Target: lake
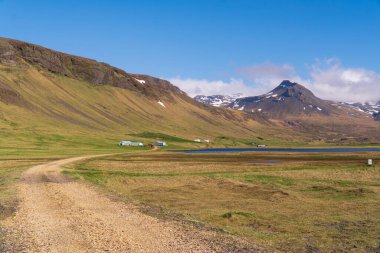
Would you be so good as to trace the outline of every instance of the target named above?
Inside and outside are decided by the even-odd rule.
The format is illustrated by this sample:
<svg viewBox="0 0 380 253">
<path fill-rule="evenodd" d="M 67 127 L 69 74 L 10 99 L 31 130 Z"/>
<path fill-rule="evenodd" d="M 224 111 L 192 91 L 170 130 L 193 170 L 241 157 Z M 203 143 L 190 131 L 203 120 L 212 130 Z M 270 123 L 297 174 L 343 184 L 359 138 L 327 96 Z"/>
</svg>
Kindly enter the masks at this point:
<svg viewBox="0 0 380 253">
<path fill-rule="evenodd" d="M 342 153 L 365 152 L 380 152 L 380 147 L 374 147 L 372 148 L 221 148 L 209 149 L 187 150 L 177 150 L 174 152 L 195 153 L 230 153 L 251 152 L 280 152 L 303 153 Z"/>
</svg>

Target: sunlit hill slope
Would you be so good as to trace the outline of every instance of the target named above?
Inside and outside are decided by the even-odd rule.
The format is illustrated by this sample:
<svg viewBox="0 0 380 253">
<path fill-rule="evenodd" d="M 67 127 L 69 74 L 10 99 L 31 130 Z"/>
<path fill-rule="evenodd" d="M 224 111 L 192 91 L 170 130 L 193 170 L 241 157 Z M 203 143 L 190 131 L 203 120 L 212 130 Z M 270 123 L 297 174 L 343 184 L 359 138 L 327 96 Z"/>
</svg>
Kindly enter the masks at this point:
<svg viewBox="0 0 380 253">
<path fill-rule="evenodd" d="M 220 109 L 202 105 L 196 102 L 176 87 L 166 81 L 148 76 L 130 74 L 106 64 L 83 58 L 65 54 L 27 43 L 5 39 L 0 39 L 0 122 L 3 145 L 8 146 L 23 146 L 43 144 L 48 145 L 60 145 L 71 139 L 69 146 L 77 142 L 88 142 L 93 146 L 95 140 L 101 143 L 107 140 L 111 143 L 115 142 L 129 134 L 138 134 L 143 132 L 162 133 L 187 139 L 198 138 L 210 138 L 218 136 L 226 136 L 243 137 L 255 134 L 252 130 L 258 125 L 253 119 L 244 114 L 224 109 Z"/>
<path fill-rule="evenodd" d="M 50 50 L 39 46 L 14 40 L 0 38 L 0 141 L 3 152 L 19 152 L 19 150 L 31 148 L 40 150 L 82 147 L 103 149 L 116 144 L 121 139 L 126 138 L 150 141 L 161 137 L 158 133 L 173 136 L 173 145 L 192 146 L 193 138 L 211 139 L 214 145 L 252 145 L 252 142 L 264 142 L 272 144 L 293 143 L 308 143 L 320 140 L 325 135 L 317 136 L 306 128 L 301 129 L 289 124 L 278 123 L 259 115 L 223 108 L 217 108 L 197 102 L 167 81 L 145 75 L 131 74 L 107 64 Z M 352 134 L 372 133 L 366 141 L 376 141 L 380 134 L 375 131 L 377 126 L 362 119 L 364 127 Z M 348 122 L 346 126 L 332 133 L 350 135 L 349 126 L 355 122 Z M 338 126 L 346 124 L 339 121 Z"/>
</svg>

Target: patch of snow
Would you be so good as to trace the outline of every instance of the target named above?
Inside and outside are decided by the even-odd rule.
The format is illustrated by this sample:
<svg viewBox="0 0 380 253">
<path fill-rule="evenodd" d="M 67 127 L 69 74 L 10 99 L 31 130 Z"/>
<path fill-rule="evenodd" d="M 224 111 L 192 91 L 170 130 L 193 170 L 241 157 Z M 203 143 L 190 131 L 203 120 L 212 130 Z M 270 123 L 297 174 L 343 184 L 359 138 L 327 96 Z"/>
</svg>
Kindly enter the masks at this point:
<svg viewBox="0 0 380 253">
<path fill-rule="evenodd" d="M 320 111 L 321 111 L 323 110 L 319 107 L 316 108 Z"/>
<path fill-rule="evenodd" d="M 162 107 L 166 108 L 166 107 L 163 102 L 160 101 L 156 102 L 162 106 Z"/>
<path fill-rule="evenodd" d="M 267 99 L 272 98 L 273 96 L 273 98 L 278 96 L 278 94 L 274 94 L 272 95 L 266 96 Z"/>
<path fill-rule="evenodd" d="M 240 111 L 244 110 L 245 106 L 244 105 L 237 110 L 241 110 Z"/>
<path fill-rule="evenodd" d="M 226 95 L 212 95 L 208 96 L 200 95 L 195 96 L 194 99 L 202 103 L 207 104 L 218 107 L 226 106 L 234 102 L 239 98 L 242 97 L 242 94 L 238 94 L 233 94 L 232 96 Z M 233 108 L 236 109 L 236 107 Z"/>
<path fill-rule="evenodd" d="M 215 99 L 212 103 L 211 101 L 211 105 L 218 107 L 225 103 L 226 102 L 220 99 L 216 100 Z"/>
<path fill-rule="evenodd" d="M 235 101 L 233 107 L 235 109 L 239 107 L 239 103 Z"/>
<path fill-rule="evenodd" d="M 306 107 L 303 107 L 304 112 L 306 109 Z"/>
<path fill-rule="evenodd" d="M 139 82 L 141 84 L 145 84 L 146 81 L 145 80 L 141 80 L 136 78 L 134 79 Z"/>
<path fill-rule="evenodd" d="M 359 108 L 355 108 L 356 110 L 361 112 L 365 112 L 365 111 Z"/>
<path fill-rule="evenodd" d="M 257 110 L 260 112 L 263 110 L 260 108 Z"/>
<path fill-rule="evenodd" d="M 368 102 L 364 103 L 356 102 L 340 102 L 341 105 L 345 105 L 352 109 L 353 109 L 360 112 L 365 113 L 372 116 L 372 115 L 380 110 L 379 105 L 374 104 L 374 102 Z"/>
</svg>

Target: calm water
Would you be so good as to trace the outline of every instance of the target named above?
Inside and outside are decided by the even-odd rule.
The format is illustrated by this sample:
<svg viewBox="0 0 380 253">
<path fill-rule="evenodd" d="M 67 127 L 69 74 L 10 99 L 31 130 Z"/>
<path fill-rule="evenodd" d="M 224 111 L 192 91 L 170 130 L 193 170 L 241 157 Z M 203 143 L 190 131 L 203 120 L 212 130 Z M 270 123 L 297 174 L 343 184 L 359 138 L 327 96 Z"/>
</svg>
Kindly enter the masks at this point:
<svg viewBox="0 0 380 253">
<path fill-rule="evenodd" d="M 280 163 L 283 161 L 279 160 L 268 160 L 264 161 L 260 161 L 248 162 L 246 164 L 258 165 L 263 164 L 273 164 Z"/>
<path fill-rule="evenodd" d="M 364 152 L 380 152 L 380 147 L 375 147 L 373 148 L 222 148 L 210 149 L 188 150 L 179 150 L 176 152 L 195 153 L 230 153 L 251 152 L 277 152 L 312 153 L 341 153 Z"/>
</svg>

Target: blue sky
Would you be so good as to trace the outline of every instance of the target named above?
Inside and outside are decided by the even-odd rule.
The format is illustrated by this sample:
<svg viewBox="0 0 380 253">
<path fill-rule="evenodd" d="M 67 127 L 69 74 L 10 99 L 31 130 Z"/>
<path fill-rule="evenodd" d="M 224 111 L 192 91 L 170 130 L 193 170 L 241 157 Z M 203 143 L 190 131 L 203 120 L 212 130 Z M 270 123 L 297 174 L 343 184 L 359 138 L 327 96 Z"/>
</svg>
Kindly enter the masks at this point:
<svg viewBox="0 0 380 253">
<path fill-rule="evenodd" d="M 130 72 L 148 74 L 169 79 L 189 93 L 229 93 L 238 89 L 247 94 L 259 93 L 271 88 L 281 79 L 286 78 L 301 82 L 323 97 L 331 98 L 331 92 L 342 86 L 350 89 L 344 96 L 336 98 L 343 100 L 371 100 L 380 98 L 380 92 L 375 91 L 375 95 L 360 93 L 380 86 L 380 0 L 269 0 L 265 1 L 243 0 L 137 0 L 133 1 L 79 0 L 52 1 L 0 0 L 0 36 L 36 43 L 57 50 L 106 62 Z M 358 85 L 365 87 L 364 91 L 356 90 Z"/>
</svg>

